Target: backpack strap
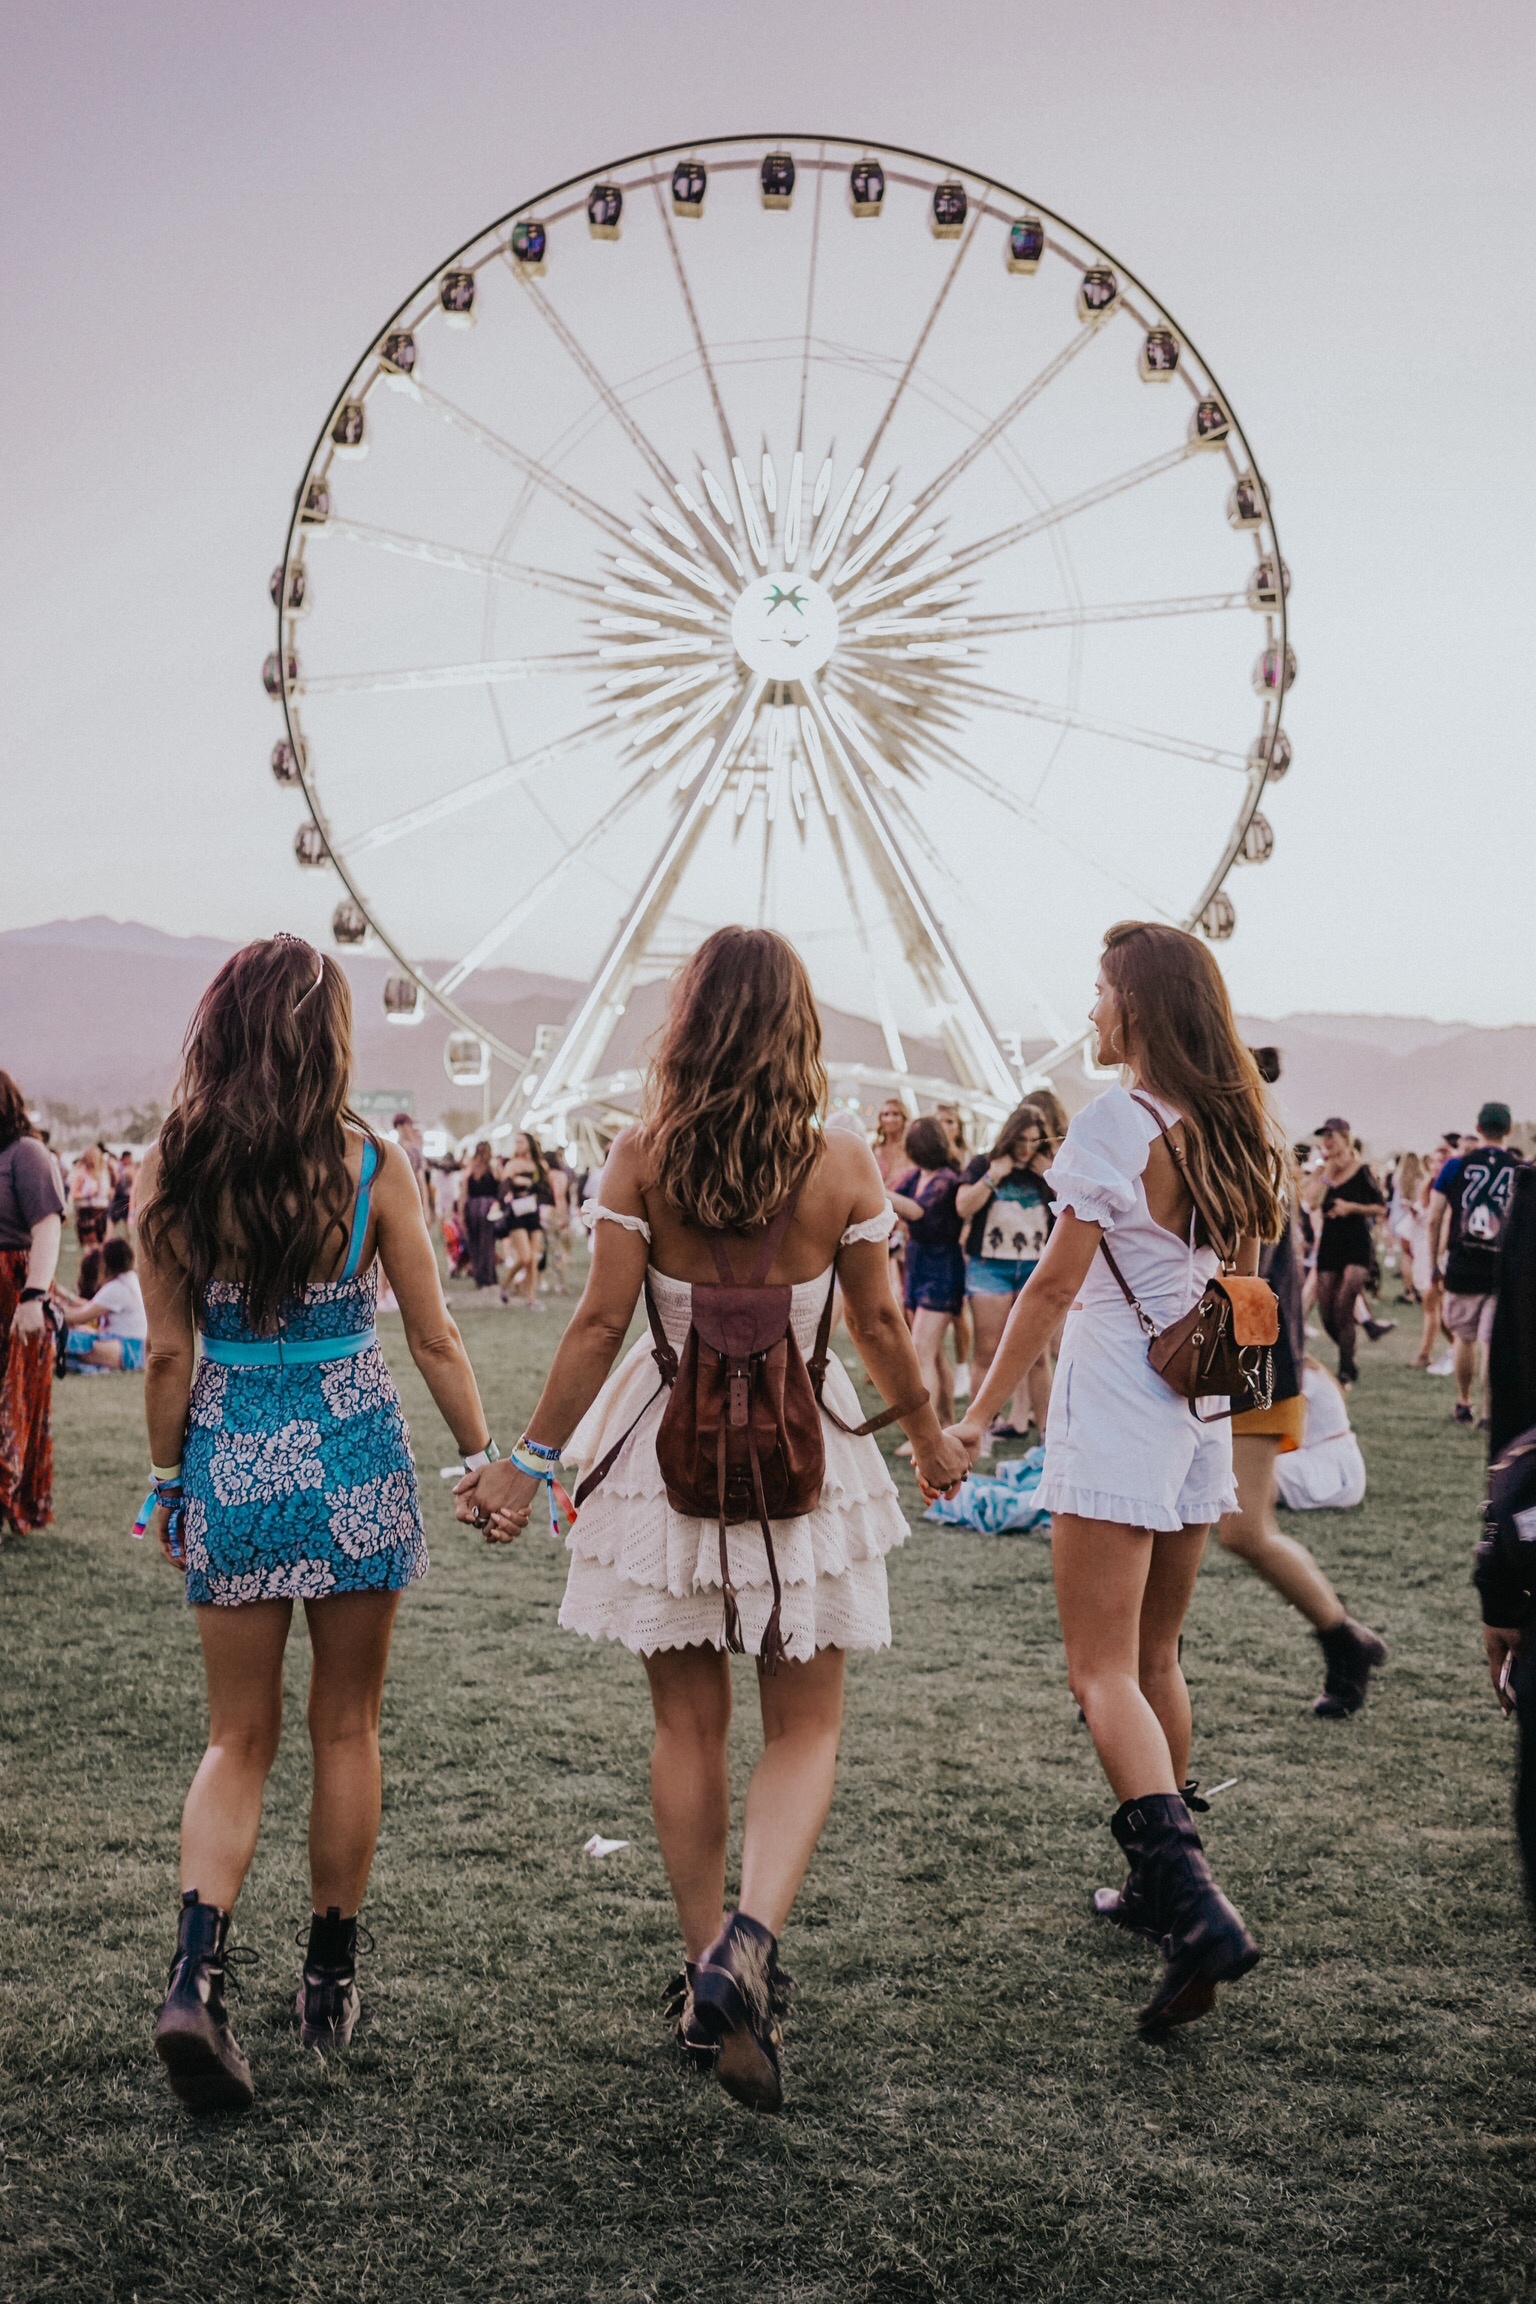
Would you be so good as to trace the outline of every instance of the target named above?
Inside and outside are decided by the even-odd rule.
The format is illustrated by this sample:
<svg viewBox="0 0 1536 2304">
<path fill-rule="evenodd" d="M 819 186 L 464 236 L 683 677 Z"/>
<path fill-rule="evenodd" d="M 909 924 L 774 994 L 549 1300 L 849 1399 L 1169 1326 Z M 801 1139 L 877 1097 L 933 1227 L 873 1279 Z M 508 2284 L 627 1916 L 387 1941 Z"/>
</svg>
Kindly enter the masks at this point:
<svg viewBox="0 0 1536 2304">
<path fill-rule="evenodd" d="M 768 1226 L 758 1246 L 750 1276 L 745 1284 L 738 1281 L 729 1259 L 727 1244 L 730 1235 L 716 1231 L 707 1232 L 706 1236 L 721 1284 L 734 1287 L 744 1285 L 755 1288 L 764 1286 L 775 1256 L 798 1206 L 800 1186 Z"/>
<path fill-rule="evenodd" d="M 650 1286 L 648 1272 L 644 1282 L 644 1299 L 653 1341 L 652 1355 L 661 1374 L 658 1387 L 620 1438 L 578 1484 L 573 1501 L 578 1511 L 586 1499 L 607 1477 L 639 1423 L 663 1393 L 671 1388 L 679 1371 L 679 1360 L 663 1328 Z"/>
<path fill-rule="evenodd" d="M 856 1426 L 850 1426 L 824 1401 L 823 1390 L 829 1359 L 830 1338 L 837 1276 L 834 1267 L 807 1368 L 818 1407 L 839 1430 L 852 1437 L 868 1436 L 928 1404 L 929 1398 L 926 1388 L 909 1400 L 886 1408 L 882 1413 Z"/>
</svg>

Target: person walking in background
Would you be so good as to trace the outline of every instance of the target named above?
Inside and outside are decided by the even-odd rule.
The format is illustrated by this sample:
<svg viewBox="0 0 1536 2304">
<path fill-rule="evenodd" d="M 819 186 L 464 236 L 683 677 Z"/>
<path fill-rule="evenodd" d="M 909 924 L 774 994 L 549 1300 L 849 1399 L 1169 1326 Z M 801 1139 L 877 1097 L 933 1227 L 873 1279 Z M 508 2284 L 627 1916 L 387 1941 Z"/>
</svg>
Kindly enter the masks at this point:
<svg viewBox="0 0 1536 2304">
<path fill-rule="evenodd" d="M 924 1381 L 941 1423 L 954 1416 L 954 1391 L 944 1344 L 946 1334 L 956 1323 L 964 1303 L 965 1265 L 961 1243 L 963 1226 L 955 1203 L 960 1181 L 953 1164 L 951 1141 L 937 1117 L 930 1114 L 909 1124 L 905 1141 L 909 1165 L 896 1186 L 888 1188 L 891 1204 L 907 1226 L 904 1282 L 905 1304 Z"/>
<path fill-rule="evenodd" d="M 421 1195 L 424 1215 L 430 1226 L 432 1210 L 427 1181 L 427 1164 L 422 1134 L 410 1112 L 396 1111 L 391 1124 L 396 1140 L 407 1159 Z"/>
<path fill-rule="evenodd" d="M 542 1151 L 546 1180 L 552 1198 L 544 1212 L 544 1238 L 545 1254 L 552 1271 L 551 1293 L 561 1298 L 568 1294 L 568 1276 L 573 1218 L 572 1209 L 572 1175 L 558 1146 Z"/>
<path fill-rule="evenodd" d="M 504 1214 L 504 1231 L 509 1253 L 509 1271 L 500 1299 L 538 1312 L 543 1309 L 538 1300 L 540 1262 L 543 1251 L 545 1213 L 553 1206 L 553 1196 L 538 1141 L 526 1132 L 518 1132 L 503 1171 L 501 1197 Z"/>
<path fill-rule="evenodd" d="M 984 1380 L 1014 1302 L 1037 1264 L 1050 1230 L 1050 1199 L 1043 1177 L 1057 1146 L 1048 1141 L 1042 1114 L 1032 1100 L 1026 1098 L 1002 1124 L 990 1153 L 979 1154 L 966 1165 L 956 1193 L 956 1210 L 964 1224 L 965 1288 L 974 1327 L 972 1375 L 976 1384 Z M 990 1438 L 1020 1438 L 1032 1418 L 1043 1439 L 1049 1403 L 1051 1378 L 1048 1348 L 1029 1371 L 1005 1421 L 993 1423 Z"/>
<path fill-rule="evenodd" d="M 1324 1655 L 1324 1687 L 1311 1707 L 1318 1718 L 1337 1719 L 1352 1716 L 1365 1703 L 1370 1673 L 1386 1663 L 1386 1646 L 1370 1628 L 1353 1620 L 1308 1549 L 1280 1530 L 1275 1509 L 1281 1463 L 1304 1451 L 1309 1435 L 1308 1388 L 1302 1305 L 1302 1250 L 1295 1210 L 1295 1177 L 1290 1178 L 1284 1229 L 1277 1241 L 1260 1246 L 1259 1271 L 1275 1292 L 1280 1313 L 1271 1404 L 1235 1414 L 1231 1425 L 1236 1508 L 1221 1516 L 1218 1539 L 1226 1550 L 1244 1561 L 1313 1627 Z M 1343 1401 L 1324 1372 L 1319 1372 L 1342 1410 Z M 1345 1410 L 1342 1430 L 1350 1431 Z"/>
<path fill-rule="evenodd" d="M 1435 1272 L 1445 1288 L 1441 1316 L 1453 1340 L 1454 1368 L 1458 1397 L 1452 1414 L 1459 1424 L 1473 1423 L 1473 1393 L 1481 1353 L 1485 1357 L 1492 1331 L 1497 1290 L 1499 1249 L 1521 1159 L 1506 1143 L 1512 1123 L 1508 1105 L 1489 1101 L 1478 1111 L 1476 1139 L 1462 1138 L 1457 1152 L 1436 1174 L 1430 1198 L 1431 1254 Z"/>
<path fill-rule="evenodd" d="M 358 2017 L 357 1916 L 371 1868 L 380 1812 L 379 1716 L 390 1641 L 401 1592 L 429 1567 L 409 1437 L 374 1325 L 380 1262 L 399 1302 L 408 1348 L 469 1466 L 486 1461 L 492 1447 L 469 1361 L 445 1305 L 415 1177 L 398 1145 L 381 1145 L 346 1103 L 352 1068 L 350 991 L 341 968 L 298 937 L 282 935 L 243 947 L 217 973 L 195 1013 L 173 1106 L 142 1176 L 139 1233 L 150 1335 L 145 1399 L 154 1481 L 151 1522 L 164 1557 L 182 1573 L 203 1649 L 210 1737 L 182 1812 L 180 1933 L 154 2041 L 175 2093 L 195 2110 L 243 2109 L 254 2097 L 249 2068 L 229 2026 L 224 1993 L 230 1913 L 252 1858 L 282 1722 L 283 1657 L 295 1600 L 305 1604 L 312 1658 L 308 1719 L 315 1768 L 309 1837 L 313 1910 L 295 2015 L 307 2047 L 346 2047 Z"/>
<path fill-rule="evenodd" d="M 133 1152 L 125 1147 L 114 1166 L 111 1198 L 108 1211 L 109 1227 L 119 1238 L 126 1238 L 131 1219 L 133 1194 L 136 1177 L 136 1165 Z"/>
<path fill-rule="evenodd" d="M 107 1235 L 109 1210 L 112 1196 L 112 1181 L 106 1158 L 100 1145 L 88 1145 L 77 1157 L 70 1173 L 69 1189 L 78 1246 L 81 1252 L 103 1243 Z"/>
<path fill-rule="evenodd" d="M 497 1286 L 496 1250 L 501 1184 L 493 1168 L 490 1143 L 483 1139 L 475 1144 L 468 1168 L 464 1173 L 460 1209 L 470 1270 L 477 1290 Z"/>
<path fill-rule="evenodd" d="M 910 1115 L 901 1100 L 894 1095 L 886 1098 L 877 1114 L 873 1150 L 877 1167 L 887 1187 L 910 1168 L 905 1141 Z M 893 1227 L 888 1245 L 888 1262 L 893 1291 L 898 1303 L 904 1305 L 905 1231 L 899 1223 Z"/>
<path fill-rule="evenodd" d="M 1003 1405 L 1064 1314 L 1068 1314 L 1037 1501 L 1052 1513 L 1055 1582 L 1070 1683 L 1118 1802 L 1110 1827 L 1131 1866 L 1123 1890 L 1097 1893 L 1094 1912 L 1161 1944 L 1165 1974 L 1137 2021 L 1151 2035 L 1209 2012 L 1219 1984 L 1247 1973 L 1261 1955 L 1239 1916 L 1215 1885 L 1184 1797 L 1192 1730 L 1189 1697 L 1179 1662 L 1180 1633 L 1211 1524 L 1236 1508 L 1229 1423 L 1201 1421 L 1149 1364 L 1147 1341 L 1192 1311 L 1220 1265 L 1252 1274 L 1259 1241 L 1282 1233 L 1283 1154 L 1252 1057 L 1239 1039 L 1220 969 L 1202 940 L 1163 924 L 1126 922 L 1108 931 L 1092 1017 L 1098 1064 L 1127 1066 L 1132 1088 L 1114 1086 L 1075 1116 L 1049 1173 L 1056 1221 L 1036 1271 L 1016 1301 L 990 1371 L 955 1433 L 975 1460 L 991 1414 Z"/>
<path fill-rule="evenodd" d="M 655 1375 L 665 1349 L 704 1369 L 690 1332 L 750 1253 L 756 1268 L 726 1317 L 788 1319 L 797 1354 L 812 1361 L 836 1277 L 849 1333 L 883 1399 L 896 1404 L 921 1473 L 936 1491 L 954 1485 L 964 1468 L 964 1452 L 943 1440 L 884 1270 L 891 1209 L 870 1149 L 857 1135 L 820 1128 L 827 1090 L 819 1017 L 803 962 L 772 931 L 725 928 L 710 936 L 678 974 L 647 1080 L 645 1118 L 619 1135 L 604 1166 L 589 1278 L 522 1441 L 457 1491 L 461 1519 L 489 1511 L 492 1541 L 511 1540 L 525 1524 L 540 1483 L 568 1448 L 589 1470 L 568 1544 L 572 1559 L 560 1623 L 594 1640 L 616 1639 L 643 1659 L 656 1722 L 651 1775 L 656 1828 L 678 1915 L 685 1965 L 670 2001 L 680 2046 L 744 2105 L 767 2112 L 780 2106 L 778 1945 L 831 1804 L 841 1728 L 846 1654 L 890 1643 L 885 1554 L 907 1534 L 895 1487 L 837 1355 L 826 1360 L 819 1501 L 797 1518 L 718 1524 L 680 1510 L 658 1453 L 658 1431 L 680 1402 Z M 738 1905 L 724 1910 L 730 1812 L 727 1753 L 732 1697 L 727 1647 L 734 1621 L 738 1643 L 757 1654 L 764 1747 L 747 1790 Z M 653 1326 L 608 1380 L 643 1288 Z M 744 1414 L 757 1414 L 749 1375 Z"/>
<path fill-rule="evenodd" d="M 963 1294 L 959 1314 L 953 1325 L 955 1369 L 950 1381 L 955 1399 L 967 1399 L 971 1388 L 975 1341 L 975 1326 L 971 1314 L 968 1297 Z M 949 1144 L 950 1164 L 958 1175 L 964 1172 L 971 1158 L 965 1123 L 959 1107 L 955 1102 L 940 1102 L 934 1106 L 933 1116 L 943 1128 Z"/>
<path fill-rule="evenodd" d="M 1357 1380 L 1356 1321 L 1357 1300 L 1370 1283 L 1375 1254 L 1371 1226 L 1385 1209 L 1385 1196 L 1370 1169 L 1359 1159 L 1348 1122 L 1332 1115 L 1315 1131 L 1323 1158 L 1304 1186 L 1304 1201 L 1320 1221 L 1315 1270 L 1318 1310 L 1326 1331 L 1338 1347 L 1340 1384 L 1347 1388 Z M 1364 1325 L 1373 1341 L 1394 1325 L 1370 1319 Z"/>
<path fill-rule="evenodd" d="M 54 1344 L 45 1309 L 59 1260 L 64 1202 L 55 1161 L 31 1130 L 24 1098 L 12 1076 L 0 1071 L 0 1534 L 33 1532 L 51 1524 L 53 1467 L 51 1421 Z"/>
</svg>

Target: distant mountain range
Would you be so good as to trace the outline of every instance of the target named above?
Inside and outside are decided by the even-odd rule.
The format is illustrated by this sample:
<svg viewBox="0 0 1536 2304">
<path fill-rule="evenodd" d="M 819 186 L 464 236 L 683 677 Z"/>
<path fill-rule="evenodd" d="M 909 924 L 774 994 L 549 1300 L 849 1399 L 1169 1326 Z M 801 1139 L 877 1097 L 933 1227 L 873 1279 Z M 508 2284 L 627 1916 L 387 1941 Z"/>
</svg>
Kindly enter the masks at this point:
<svg viewBox="0 0 1536 2304">
<path fill-rule="evenodd" d="M 12 1073 L 34 1105 L 50 1105 L 64 1131 L 87 1120 L 124 1132 L 130 1114 L 166 1101 L 175 1078 L 183 1035 L 202 989 L 234 946 L 98 917 L 0 932 L 0 1067 Z M 1279 1046 L 1284 1068 L 1277 1098 L 1288 1130 L 1300 1138 L 1333 1113 L 1345 1117 L 1375 1153 L 1432 1143 L 1444 1128 L 1467 1129 L 1480 1103 L 1493 1096 L 1510 1103 L 1517 1121 L 1536 1120 L 1536 1025 L 1491 1029 L 1413 1018 L 1304 1014 L 1240 1021 L 1251 1043 Z M 453 1087 L 442 1068 L 446 1026 L 436 1016 L 408 1030 L 386 1024 L 380 1001 L 387 960 L 348 954 L 343 959 L 356 996 L 356 1082 L 360 1091 L 407 1091 L 419 1117 L 429 1123 L 456 1108 L 470 1126 L 478 1092 Z M 538 1024 L 562 1024 L 584 987 L 567 979 L 497 968 L 478 979 L 477 1013 L 512 1047 L 529 1047 Z M 883 1063 L 882 1035 L 870 1020 L 825 1010 L 829 1052 L 844 1060 Z M 633 998 L 613 1050 L 615 1063 L 630 1062 L 661 1014 L 662 987 L 651 984 Z M 913 1067 L 940 1078 L 950 1070 L 936 1043 L 908 1042 Z M 1060 1084 L 1069 1107 L 1079 1105 L 1092 1088 L 1079 1075 Z M 492 1079 L 495 1099 L 508 1083 Z"/>
</svg>

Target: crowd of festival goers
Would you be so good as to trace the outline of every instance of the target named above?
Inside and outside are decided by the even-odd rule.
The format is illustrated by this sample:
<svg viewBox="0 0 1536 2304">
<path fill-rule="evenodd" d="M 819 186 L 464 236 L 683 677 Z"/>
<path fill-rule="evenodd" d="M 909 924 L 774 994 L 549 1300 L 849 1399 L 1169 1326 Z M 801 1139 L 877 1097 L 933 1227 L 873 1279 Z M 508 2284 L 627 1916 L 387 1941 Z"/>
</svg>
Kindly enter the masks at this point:
<svg viewBox="0 0 1536 2304">
<path fill-rule="evenodd" d="M 1294 1393 L 1312 1419 L 1314 1442 L 1344 1440 L 1350 1427 L 1340 1400 L 1359 1380 L 1359 1336 L 1376 1342 L 1398 1324 L 1380 1312 L 1394 1280 L 1396 1304 L 1423 1317 L 1413 1368 L 1455 1381 L 1454 1421 L 1488 1429 L 1487 1372 L 1501 1240 L 1523 1155 L 1511 1146 L 1510 1107 L 1488 1101 L 1470 1129 L 1444 1131 L 1432 1150 L 1400 1152 L 1378 1172 L 1344 1117 L 1328 1116 L 1311 1141 L 1294 1145 L 1293 1236 L 1281 1265 L 1294 1264 L 1300 1319 L 1318 1321 L 1337 1351 L 1337 1381 L 1303 1351 Z M 60 1156 L 14 1082 L 0 1072 L 0 1338 L 8 1339 L 0 1390 L 0 1533 L 41 1528 L 51 1519 L 50 1384 L 55 1376 L 142 1370 L 147 1326 L 131 1231 L 137 1154 L 96 1141 Z M 828 1127 L 868 1135 L 898 1221 L 889 1241 L 889 1268 L 934 1406 L 944 1422 L 985 1378 L 1013 1305 L 1033 1272 L 1053 1226 L 1048 1170 L 1068 1127 L 1061 1100 L 1044 1089 L 1026 1097 L 982 1147 L 973 1150 L 961 1106 L 950 1101 L 914 1118 L 900 1097 L 887 1097 L 869 1129 L 855 1108 L 835 1108 Z M 432 1159 L 412 1114 L 396 1112 L 390 1133 L 406 1153 L 451 1274 L 514 1309 L 542 1312 L 545 1296 L 567 1297 L 574 1243 L 584 1238 L 600 1174 L 522 1130 L 502 1152 L 487 1138 Z M 986 1444 L 1045 1438 L 1054 1356 L 1042 1351 L 1004 1413 L 990 1421 Z M 1354 1451 L 1317 1460 L 1329 1473 L 1320 1492 L 1284 1496 L 1291 1503 L 1357 1503 L 1364 1490 Z M 58 1277 L 66 1221 L 79 1251 L 72 1286 Z M 1310 1468 L 1280 1466 L 1280 1489 L 1310 1487 Z M 1258 1050 L 1261 1069 L 1279 1075 L 1274 1051 Z M 1281 1436 L 1299 1450 L 1305 1425 Z"/>
</svg>

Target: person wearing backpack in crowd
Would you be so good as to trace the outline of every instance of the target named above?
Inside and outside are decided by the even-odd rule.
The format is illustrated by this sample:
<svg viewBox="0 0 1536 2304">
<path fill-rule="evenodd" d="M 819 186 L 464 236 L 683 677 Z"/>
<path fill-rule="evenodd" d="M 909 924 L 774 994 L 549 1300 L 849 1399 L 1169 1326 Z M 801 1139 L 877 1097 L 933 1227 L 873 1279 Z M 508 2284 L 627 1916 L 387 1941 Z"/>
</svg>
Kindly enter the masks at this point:
<svg viewBox="0 0 1536 2304">
<path fill-rule="evenodd" d="M 1098 1064 L 1128 1066 L 1132 1087 L 1115 1086 L 1075 1115 L 1047 1176 L 1056 1222 L 1038 1264 L 1014 1305 L 986 1378 L 954 1433 L 975 1460 L 988 1426 L 1065 1314 L 1069 1315 L 1050 1408 L 1039 1503 L 1051 1512 L 1054 1577 L 1070 1683 L 1119 1804 L 1109 1826 L 1131 1867 L 1122 1891 L 1098 1891 L 1093 1912 L 1161 1945 L 1165 1973 L 1137 2021 L 1148 2037 L 1208 2013 L 1219 1985 L 1248 1973 L 1261 1955 L 1238 1914 L 1216 1886 L 1185 1800 L 1192 1718 L 1179 1652 L 1181 1629 L 1210 1527 L 1237 1507 L 1230 1422 L 1223 1399 L 1196 1400 L 1167 1381 L 1149 1355 L 1209 1299 L 1219 1266 L 1227 1267 L 1234 1326 L 1242 1303 L 1274 1328 L 1274 1296 L 1253 1276 L 1260 1242 L 1283 1231 L 1283 1151 L 1253 1059 L 1239 1037 L 1218 965 L 1201 939 L 1160 923 L 1122 922 L 1107 933 L 1092 1018 Z"/>
<path fill-rule="evenodd" d="M 1508 1105 L 1491 1100 L 1479 1109 L 1476 1139 L 1462 1138 L 1457 1153 L 1438 1170 L 1430 1199 L 1431 1251 L 1435 1275 L 1445 1283 L 1441 1318 L 1453 1341 L 1453 1360 L 1458 1396 L 1453 1412 L 1455 1421 L 1468 1426 L 1474 1421 L 1473 1396 L 1480 1349 L 1486 1354 L 1494 1319 L 1501 1238 L 1521 1159 L 1506 1143 L 1512 1118 Z"/>
<path fill-rule="evenodd" d="M 643 1661 L 656 1720 L 651 1779 L 657 1834 L 676 1906 L 685 1959 L 668 2007 L 680 2048 L 747 2107 L 780 2107 L 778 1945 L 831 1804 L 841 1725 L 846 1654 L 890 1644 L 885 1556 L 908 1532 L 895 1486 L 845 1370 L 834 1354 L 819 1372 L 835 1276 L 850 1337 L 932 1491 L 949 1491 L 967 1470 L 965 1451 L 943 1437 L 885 1269 L 893 1214 L 872 1152 L 861 1136 L 820 1126 L 827 1090 L 820 1021 L 803 962 L 775 932 L 731 927 L 712 934 L 678 973 L 648 1075 L 644 1118 L 618 1135 L 603 1171 L 588 1282 L 520 1442 L 456 1490 L 458 1517 L 489 1520 L 489 1541 L 513 1540 L 566 1449 L 583 1464 L 561 1625 L 594 1640 L 618 1640 Z M 764 1746 L 747 1789 L 738 1905 L 725 1909 L 732 1648 L 756 1654 Z M 768 1510 L 768 1478 L 807 1462 L 820 1471 L 795 1517 Z M 643 1289 L 651 1328 L 609 1378 Z M 683 1487 L 702 1450 L 708 1496 Z M 792 1397 L 803 1422 L 774 1424 L 776 1386 L 788 1420 Z M 712 1342 L 733 1330 L 737 1359 Z"/>
</svg>

